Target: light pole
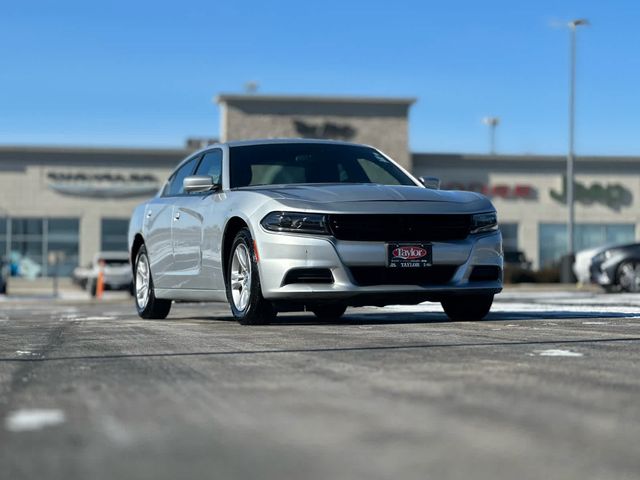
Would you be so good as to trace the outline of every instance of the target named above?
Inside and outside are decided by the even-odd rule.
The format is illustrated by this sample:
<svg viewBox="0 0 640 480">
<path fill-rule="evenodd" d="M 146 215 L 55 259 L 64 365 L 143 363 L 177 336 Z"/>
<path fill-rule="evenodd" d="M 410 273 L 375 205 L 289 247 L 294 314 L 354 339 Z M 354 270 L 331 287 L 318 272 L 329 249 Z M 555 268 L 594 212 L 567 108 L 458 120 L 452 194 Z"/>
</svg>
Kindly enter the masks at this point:
<svg viewBox="0 0 640 480">
<path fill-rule="evenodd" d="M 493 155 L 495 154 L 495 131 L 500 122 L 500 117 L 486 117 L 482 120 L 485 125 L 489 126 L 490 130 L 490 154 Z"/>
<path fill-rule="evenodd" d="M 568 209 L 568 219 L 567 238 L 568 254 L 573 255 L 575 248 L 575 229 L 574 200 L 574 142 L 575 120 L 575 94 L 576 72 L 576 33 L 577 27 L 590 25 L 588 19 L 577 19 L 568 23 L 571 38 L 570 45 L 570 84 L 569 107 L 569 144 L 566 169 L 566 198 Z"/>
</svg>

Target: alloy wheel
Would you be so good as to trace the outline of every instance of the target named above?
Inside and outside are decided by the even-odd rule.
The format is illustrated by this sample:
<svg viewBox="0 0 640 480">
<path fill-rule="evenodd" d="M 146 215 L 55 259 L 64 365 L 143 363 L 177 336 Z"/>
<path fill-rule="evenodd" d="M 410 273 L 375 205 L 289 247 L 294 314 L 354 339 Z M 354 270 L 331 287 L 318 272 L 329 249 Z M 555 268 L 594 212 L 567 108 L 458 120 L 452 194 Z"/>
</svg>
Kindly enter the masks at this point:
<svg viewBox="0 0 640 480">
<path fill-rule="evenodd" d="M 632 292 L 640 292 L 640 262 L 626 262 L 620 265 L 618 274 L 620 287 L 625 291 Z"/>
<path fill-rule="evenodd" d="M 232 297 L 234 305 L 239 311 L 244 311 L 249 304 L 251 288 L 251 258 L 247 247 L 244 243 L 239 243 L 234 252 L 231 267 L 231 285 Z"/>
<path fill-rule="evenodd" d="M 149 300 L 150 288 L 150 270 L 147 256 L 143 253 L 138 258 L 136 269 L 135 294 L 138 306 L 141 310 L 145 309 Z"/>
</svg>

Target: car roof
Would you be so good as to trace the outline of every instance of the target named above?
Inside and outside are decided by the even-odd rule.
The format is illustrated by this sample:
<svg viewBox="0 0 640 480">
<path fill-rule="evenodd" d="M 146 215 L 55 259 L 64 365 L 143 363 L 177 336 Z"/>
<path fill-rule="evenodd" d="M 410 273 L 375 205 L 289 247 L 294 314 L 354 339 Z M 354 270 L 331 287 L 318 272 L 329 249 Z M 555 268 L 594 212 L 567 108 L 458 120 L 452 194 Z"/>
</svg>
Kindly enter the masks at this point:
<svg viewBox="0 0 640 480">
<path fill-rule="evenodd" d="M 297 143 L 306 144 L 332 144 L 339 145 L 362 146 L 362 144 L 352 142 L 336 140 L 326 139 L 298 138 L 272 138 L 268 139 L 257 139 L 226 142 L 230 146 L 262 145 L 265 144 L 293 144 Z"/>
<path fill-rule="evenodd" d="M 201 150 L 206 150 L 217 147 L 224 146 L 232 147 L 241 146 L 249 146 L 275 144 L 321 144 L 338 145 L 361 146 L 365 146 L 369 147 L 369 145 L 353 142 L 325 139 L 301 138 L 290 138 L 287 137 L 283 138 L 252 139 L 246 140 L 237 140 L 212 144 Z"/>
</svg>

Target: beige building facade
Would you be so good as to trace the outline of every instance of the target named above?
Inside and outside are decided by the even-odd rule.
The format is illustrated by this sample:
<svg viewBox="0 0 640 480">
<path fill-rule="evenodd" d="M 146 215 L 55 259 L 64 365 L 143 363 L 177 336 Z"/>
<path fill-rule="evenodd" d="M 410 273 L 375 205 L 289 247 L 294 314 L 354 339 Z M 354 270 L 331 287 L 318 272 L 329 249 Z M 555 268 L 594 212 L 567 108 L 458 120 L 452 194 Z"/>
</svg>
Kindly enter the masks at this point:
<svg viewBox="0 0 640 480">
<path fill-rule="evenodd" d="M 341 140 L 371 145 L 383 151 L 405 167 L 411 170 L 411 156 L 409 150 L 409 108 L 416 100 L 412 98 L 323 97 L 303 96 L 272 96 L 248 94 L 240 95 L 222 94 L 215 98 L 220 108 L 220 136 L 222 141 L 264 138 L 316 138 Z"/>
<path fill-rule="evenodd" d="M 183 150 L 162 150 L 120 149 L 0 147 L 0 255 L 11 259 L 15 275 L 22 273 L 26 276 L 50 276 L 57 272 L 63 276 L 69 275 L 75 266 L 88 264 L 97 252 L 107 250 L 126 250 L 126 233 L 131 212 L 138 203 L 155 194 L 175 166 L 189 151 Z"/>
<path fill-rule="evenodd" d="M 414 99 L 237 95 L 220 95 L 217 99 L 220 109 L 220 140 L 284 137 L 329 138 L 373 145 L 400 162 L 417 176 L 440 177 L 444 189 L 474 190 L 489 195 L 497 207 L 506 249 L 523 251 L 536 268 L 552 264 L 567 252 L 566 229 L 567 208 L 564 196 L 565 158 L 560 156 L 409 153 L 408 114 Z M 14 275 L 32 276 L 70 275 L 75 266 L 87 264 L 98 251 L 126 249 L 126 233 L 131 212 L 136 205 L 155 194 L 181 159 L 212 142 L 212 139 L 190 139 L 185 149 L 62 148 L 0 147 L 0 255 L 10 259 Z M 580 249 L 610 243 L 634 242 L 640 236 L 640 157 L 578 157 L 576 161 L 576 248 Z M 51 259 L 59 261 L 57 268 Z"/>
<path fill-rule="evenodd" d="M 514 155 L 428 154 L 417 154 L 413 154 L 414 174 L 440 177 L 443 189 L 461 189 L 481 192 L 491 198 L 498 212 L 506 249 L 524 251 L 536 269 L 547 266 L 557 261 L 567 250 L 567 210 L 565 182 L 566 156 Z M 585 156 L 576 158 L 575 193 L 576 251 L 609 243 L 631 243 L 640 238 L 640 157 L 591 157 Z"/>
</svg>

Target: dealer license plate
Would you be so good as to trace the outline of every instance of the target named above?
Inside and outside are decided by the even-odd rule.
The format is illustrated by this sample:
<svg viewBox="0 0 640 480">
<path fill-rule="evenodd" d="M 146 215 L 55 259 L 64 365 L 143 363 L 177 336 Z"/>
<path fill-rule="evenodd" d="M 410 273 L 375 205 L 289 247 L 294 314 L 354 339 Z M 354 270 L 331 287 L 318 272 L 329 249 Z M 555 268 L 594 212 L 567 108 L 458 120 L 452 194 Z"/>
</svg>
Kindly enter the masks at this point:
<svg viewBox="0 0 640 480">
<path fill-rule="evenodd" d="M 387 246 L 387 266 L 390 268 L 419 268 L 431 266 L 433 262 L 432 253 L 432 245 L 427 243 L 389 243 Z"/>
</svg>

